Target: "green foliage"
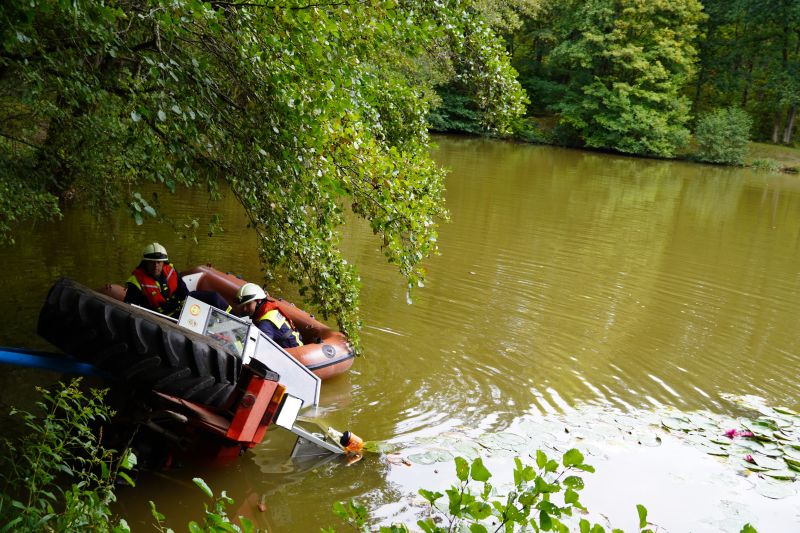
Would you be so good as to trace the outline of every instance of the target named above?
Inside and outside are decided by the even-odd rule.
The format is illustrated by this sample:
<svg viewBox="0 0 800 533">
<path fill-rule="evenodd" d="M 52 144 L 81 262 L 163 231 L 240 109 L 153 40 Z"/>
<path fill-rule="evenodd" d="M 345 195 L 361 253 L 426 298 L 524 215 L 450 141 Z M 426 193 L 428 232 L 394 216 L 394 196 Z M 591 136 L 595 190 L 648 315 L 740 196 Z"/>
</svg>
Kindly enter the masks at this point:
<svg viewBox="0 0 800 533">
<path fill-rule="evenodd" d="M 644 2 L 633 0 L 591 0 L 579 3 L 563 28 L 567 32 L 556 40 L 560 43 L 551 51 L 549 59 L 558 70 L 570 73 L 561 98 L 551 106 L 560 114 L 560 124 L 576 131 L 587 146 L 637 154 L 670 157 L 689 140 L 685 125 L 689 118 L 689 100 L 680 94 L 693 72 L 696 53 L 694 41 L 698 33 L 698 23 L 703 19 L 702 6 L 697 0 L 659 0 Z"/>
<path fill-rule="evenodd" d="M 95 431 L 98 423 L 108 420 L 111 414 L 103 402 L 104 391 L 93 390 L 88 396 L 79 389 L 79 379 L 53 392 L 39 388 L 43 399 L 36 403 L 41 412 L 36 414 L 12 409 L 11 415 L 23 420 L 26 435 L 16 439 L 4 438 L 0 458 L 0 481 L 2 485 L 0 500 L 0 531 L 71 531 L 84 530 L 121 532 L 129 530 L 124 520 L 113 525 L 109 506 L 114 500 L 114 478 L 118 472 L 112 457 L 112 452 L 101 447 Z"/>
<path fill-rule="evenodd" d="M 561 458 L 566 469 L 559 471 L 558 462 L 550 459 L 541 451 L 537 452 L 536 467 L 523 464 L 519 458 L 515 459 L 514 487 L 507 495 L 498 495 L 488 481 L 491 475 L 478 457 L 470 465 L 461 457 L 456 458 L 456 472 L 460 483 L 447 490 L 447 511 L 442 510 L 436 503 L 445 495 L 422 490 L 420 494 L 430 503 L 431 516 L 418 522 L 419 528 L 429 533 L 438 533 L 466 528 L 472 531 L 504 530 L 508 531 L 523 530 L 531 526 L 534 530 L 555 531 L 567 531 L 567 526 L 561 519 L 573 516 L 573 510 L 584 510 L 579 500 L 579 492 L 584 486 L 577 476 L 564 476 L 573 469 L 590 471 L 590 466 L 584 464 L 582 454 L 573 448 Z M 475 491 L 470 485 L 470 480 L 484 484 Z M 564 504 L 560 504 L 554 495 L 562 492 Z"/>
<path fill-rule="evenodd" d="M 191 520 L 186 527 L 190 533 L 257 533 L 263 530 L 256 528 L 250 519 L 240 516 L 234 521 L 227 513 L 227 508 L 235 503 L 233 499 L 227 496 L 226 492 L 222 491 L 219 496 L 215 496 L 212 490 L 202 478 L 193 478 L 194 482 L 205 495 L 212 500 L 211 505 L 204 503 L 204 514 L 202 524 Z M 151 515 L 155 521 L 154 528 L 161 533 L 172 533 L 172 529 L 168 528 L 165 523 L 166 517 L 158 511 L 156 505 L 150 501 Z"/>
<path fill-rule="evenodd" d="M 456 92 L 455 88 L 448 86 L 440 89 L 439 93 L 441 101 L 431 112 L 428 117 L 431 130 L 439 132 L 455 132 L 475 134 L 484 134 L 485 130 L 481 124 L 481 113 L 473 99 L 467 95 Z"/>
<path fill-rule="evenodd" d="M 703 115 L 699 119 L 695 134 L 696 140 L 699 147 L 698 158 L 703 161 L 734 165 L 742 165 L 747 152 L 752 121 L 746 112 L 737 107 L 730 107 L 725 109 L 718 109 Z"/>
<path fill-rule="evenodd" d="M 174 193 L 182 186 L 205 188 L 213 198 L 228 189 L 238 198 L 260 240 L 261 260 L 272 268 L 282 268 L 324 316 L 333 315 L 355 344 L 358 339 L 358 276 L 338 251 L 339 231 L 346 205 L 369 221 L 386 257 L 414 286 L 422 282 L 421 260 L 437 252 L 437 223 L 447 217 L 443 202 L 443 172 L 431 160 L 426 119 L 438 84 L 452 82 L 472 98 L 484 130 L 503 134 L 523 109 L 524 97 L 505 49 L 472 0 L 336 3 L 320 6 L 292 0 L 269 4 L 172 0 L 125 0 L 109 4 L 91 1 L 11 0 L 0 5 L 0 166 L 0 206 L 16 206 L 0 213 L 0 237 L 12 240 L 14 225 L 25 219 L 59 215 L 57 201 L 72 198 L 101 211 L 126 206 L 139 223 L 147 217 L 169 217 L 141 195 L 144 185 L 154 184 Z"/>
<path fill-rule="evenodd" d="M 779 162 L 773 159 L 769 158 L 757 158 L 750 161 L 749 166 L 754 169 L 759 171 L 775 173 L 781 171 L 781 166 Z"/>
<path fill-rule="evenodd" d="M 419 494 L 429 503 L 429 516 L 417 522 L 417 526 L 426 533 L 445 533 L 453 531 L 469 531 L 473 533 L 527 531 L 550 531 L 567 532 L 577 516 L 574 511 L 585 512 L 586 508 L 579 502 L 579 493 L 584 487 L 583 479 L 575 475 L 566 475 L 575 471 L 593 472 L 594 468 L 584 463 L 583 455 L 576 449 L 570 449 L 561 458 L 562 469 L 556 459 L 551 459 L 541 450 L 537 451 L 535 465 L 526 465 L 517 457 L 513 474 L 514 486 L 508 494 L 500 495 L 488 481 L 492 476 L 479 457 L 470 462 L 461 457 L 454 458 L 458 482 L 445 491 L 447 497 L 446 510 L 437 503 L 445 494 L 424 489 L 419 489 Z M 344 503 L 338 502 L 333 509 L 334 514 L 358 531 L 369 531 L 367 508 L 356 502 Z M 582 533 L 604 533 L 604 527 L 582 518 L 576 523 Z M 638 504 L 639 530 L 643 533 L 649 533 L 646 508 Z M 407 532 L 408 528 L 404 524 L 380 528 L 381 533 Z M 471 480 L 483 484 L 476 490 L 471 484 Z M 327 528 L 328 533 L 334 533 L 334 528 Z"/>
<path fill-rule="evenodd" d="M 756 121 L 753 130 L 755 138 L 790 143 L 792 138 L 789 117 L 800 101 L 800 3 L 781 0 L 703 0 L 708 18 L 702 29 L 704 37 L 700 44 L 700 68 L 693 92 L 696 112 L 703 112 L 736 104 L 743 108 Z"/>
</svg>

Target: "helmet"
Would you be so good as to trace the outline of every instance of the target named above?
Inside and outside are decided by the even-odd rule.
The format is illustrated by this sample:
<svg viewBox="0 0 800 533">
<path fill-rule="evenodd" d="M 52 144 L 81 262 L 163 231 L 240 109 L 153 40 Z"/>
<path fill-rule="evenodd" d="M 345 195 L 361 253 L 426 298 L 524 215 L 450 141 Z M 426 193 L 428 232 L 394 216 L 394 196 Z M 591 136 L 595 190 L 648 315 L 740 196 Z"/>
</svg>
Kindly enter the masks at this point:
<svg viewBox="0 0 800 533">
<path fill-rule="evenodd" d="M 236 297 L 239 304 L 243 304 L 254 300 L 258 300 L 266 298 L 266 295 L 263 289 L 258 285 L 254 283 L 247 283 L 238 290 Z"/>
<path fill-rule="evenodd" d="M 163 246 L 156 242 L 154 242 L 147 245 L 144 249 L 142 259 L 145 261 L 168 261 L 168 257 L 166 249 Z"/>
</svg>

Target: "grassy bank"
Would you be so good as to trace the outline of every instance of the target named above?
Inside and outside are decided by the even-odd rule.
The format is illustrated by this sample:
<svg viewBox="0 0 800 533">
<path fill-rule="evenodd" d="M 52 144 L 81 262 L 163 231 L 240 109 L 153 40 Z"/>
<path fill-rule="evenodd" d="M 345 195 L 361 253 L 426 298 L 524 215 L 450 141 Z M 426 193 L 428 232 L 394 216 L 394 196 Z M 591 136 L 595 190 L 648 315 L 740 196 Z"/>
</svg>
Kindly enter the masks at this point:
<svg viewBox="0 0 800 533">
<path fill-rule="evenodd" d="M 749 154 L 747 160 L 748 165 L 754 161 L 760 159 L 770 159 L 776 161 L 780 166 L 782 171 L 796 173 L 800 172 L 800 147 L 792 146 L 778 145 L 755 142 L 751 142 L 749 149 Z"/>
</svg>

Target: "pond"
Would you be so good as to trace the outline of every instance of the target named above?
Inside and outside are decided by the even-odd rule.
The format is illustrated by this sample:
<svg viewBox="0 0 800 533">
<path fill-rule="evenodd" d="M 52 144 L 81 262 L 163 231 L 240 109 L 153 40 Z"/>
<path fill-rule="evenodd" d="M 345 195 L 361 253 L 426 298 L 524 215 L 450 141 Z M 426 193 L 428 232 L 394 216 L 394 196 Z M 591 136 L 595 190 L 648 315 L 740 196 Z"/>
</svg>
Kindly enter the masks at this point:
<svg viewBox="0 0 800 533">
<path fill-rule="evenodd" d="M 584 449 L 598 473 L 586 476 L 584 504 L 626 530 L 636 528 L 636 502 L 648 506 L 651 521 L 672 531 L 736 531 L 748 521 L 767 532 L 799 528 L 797 481 L 778 498 L 765 497 L 757 478 L 731 459 L 709 456 L 687 431 L 670 431 L 661 422 L 665 417 L 702 416 L 725 428 L 778 406 L 800 410 L 800 387 L 795 373 L 800 359 L 800 180 L 794 177 L 679 162 L 656 161 L 471 138 L 437 137 L 436 159 L 451 170 L 446 183 L 451 222 L 440 227 L 441 255 L 427 261 L 426 287 L 412 291 L 409 305 L 404 280 L 384 261 L 368 225 L 354 219 L 344 230 L 343 250 L 362 275 L 363 355 L 348 374 L 323 384 L 321 406 L 315 414 L 323 422 L 391 447 L 406 463 L 371 454 L 358 463 L 295 464 L 288 457 L 294 439 L 277 429 L 231 468 L 198 470 L 192 467 L 142 477 L 136 490 L 121 490 L 119 509 L 137 531 L 149 520 L 148 500 L 154 500 L 176 529 L 201 515 L 203 496 L 189 480 L 196 475 L 236 499 L 235 511 L 274 531 L 308 531 L 339 523 L 330 510 L 334 501 L 356 499 L 368 504 L 377 520 L 416 522 L 418 488 L 440 489 L 455 481 L 452 455 L 484 454 L 498 480 L 511 473 L 512 458 L 543 448 L 555 453 L 572 446 Z M 231 197 L 213 203 L 197 193 L 161 199 L 185 235 L 148 223 L 137 227 L 125 215 L 98 222 L 89 212 L 70 209 L 64 222 L 22 229 L 16 246 L 0 250 L 7 271 L 0 345 L 48 348 L 35 334 L 35 320 L 46 291 L 57 276 L 66 275 L 92 287 L 126 278 L 145 242 L 156 239 L 166 246 L 178 268 L 209 262 L 251 280 L 261 280 L 255 238 Z M 22 383 L 55 379 L 29 370 L 8 369 L 2 378 L 4 404 L 30 394 Z M 225 232 L 206 235 L 204 225 L 211 211 L 223 214 Z M 276 283 L 272 292 L 295 300 L 291 287 Z M 200 218 L 197 243 L 190 237 L 191 218 Z"/>
</svg>

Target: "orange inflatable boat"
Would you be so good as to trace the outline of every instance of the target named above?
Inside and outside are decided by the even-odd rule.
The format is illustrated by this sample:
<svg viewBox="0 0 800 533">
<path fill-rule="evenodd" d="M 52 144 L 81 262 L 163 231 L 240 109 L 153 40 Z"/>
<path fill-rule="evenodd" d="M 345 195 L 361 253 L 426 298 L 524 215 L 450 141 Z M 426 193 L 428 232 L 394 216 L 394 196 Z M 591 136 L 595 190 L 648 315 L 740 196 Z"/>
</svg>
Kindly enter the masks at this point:
<svg viewBox="0 0 800 533">
<path fill-rule="evenodd" d="M 325 380 L 346 372 L 353 364 L 355 354 L 345 335 L 315 319 L 312 315 L 298 308 L 293 304 L 281 299 L 274 299 L 268 296 L 271 301 L 275 301 L 283 314 L 292 321 L 299 332 L 304 345 L 300 347 L 285 350 L 321 379 Z M 238 290 L 247 281 L 232 275 L 224 273 L 209 265 L 203 265 L 181 272 L 189 290 L 217 291 L 232 306 L 235 302 L 235 296 Z M 113 284 L 106 286 L 98 291 L 119 300 L 124 300 L 125 288 Z"/>
</svg>

